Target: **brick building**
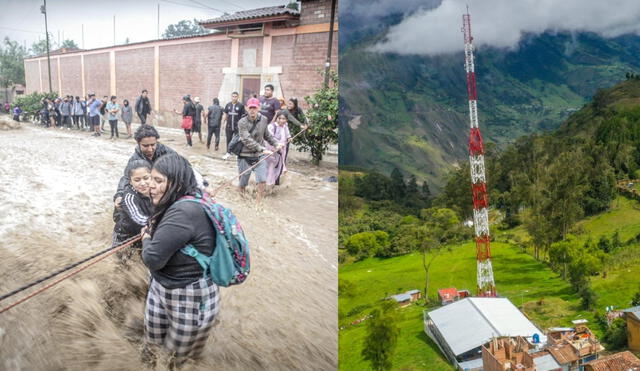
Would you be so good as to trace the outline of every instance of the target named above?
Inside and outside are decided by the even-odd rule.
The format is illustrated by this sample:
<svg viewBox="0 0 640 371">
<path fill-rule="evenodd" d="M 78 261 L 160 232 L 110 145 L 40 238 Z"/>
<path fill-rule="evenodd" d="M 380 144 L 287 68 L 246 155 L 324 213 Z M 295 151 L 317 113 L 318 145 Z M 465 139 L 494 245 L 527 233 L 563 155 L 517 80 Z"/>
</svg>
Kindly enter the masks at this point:
<svg viewBox="0 0 640 371">
<path fill-rule="evenodd" d="M 90 91 L 99 95 L 117 95 L 120 102 L 127 98 L 132 104 L 142 89 L 147 88 L 155 113 L 151 118 L 158 124 L 170 126 L 178 125 L 178 116 L 166 112 L 181 108 L 181 97 L 186 94 L 199 97 L 206 107 L 217 97 L 222 104 L 230 100 L 231 91 L 239 91 L 244 102 L 253 94 L 261 94 L 264 85 L 269 83 L 275 86 L 275 96 L 288 98 L 297 97 L 304 108 L 304 97 L 311 94 L 322 85 L 322 77 L 316 72 L 324 67 L 328 46 L 331 12 L 331 0 L 301 0 L 299 11 L 281 6 L 263 8 L 243 11 L 213 19 L 200 21 L 201 26 L 215 31 L 208 35 L 149 41 L 88 50 L 66 51 L 51 56 L 52 89 L 63 95 L 86 96 Z M 47 55 L 25 59 L 26 93 L 48 91 Z M 338 21 L 337 6 L 332 47 L 332 69 L 337 70 Z"/>
</svg>

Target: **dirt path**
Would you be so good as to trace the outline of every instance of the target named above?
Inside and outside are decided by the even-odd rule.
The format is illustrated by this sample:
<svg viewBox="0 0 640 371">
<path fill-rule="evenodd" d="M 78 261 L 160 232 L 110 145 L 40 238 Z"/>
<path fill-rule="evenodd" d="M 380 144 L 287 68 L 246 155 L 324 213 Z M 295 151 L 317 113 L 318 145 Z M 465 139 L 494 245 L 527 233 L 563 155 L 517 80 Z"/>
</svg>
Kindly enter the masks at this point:
<svg viewBox="0 0 640 371">
<path fill-rule="evenodd" d="M 227 188 L 218 194 L 218 201 L 232 209 L 244 226 L 252 248 L 252 272 L 248 282 L 238 287 L 222 289 L 221 319 L 207 345 L 204 359 L 186 369 L 337 369 L 337 183 L 326 182 L 325 178 L 337 175 L 337 165 L 331 162 L 317 169 L 300 160 L 305 156 L 295 153 L 286 182 L 257 208 L 252 199 L 241 199 L 233 189 Z M 85 132 L 44 129 L 27 123 L 23 130 L 0 131 L 0 294 L 108 246 L 112 228 L 112 196 L 124 166 L 135 145 L 134 139 L 110 141 L 104 138 L 94 138 Z M 13 370 L 40 369 L 114 369 L 137 370 L 151 367 L 141 361 L 141 320 L 148 272 L 138 262 L 124 270 L 110 258 L 105 261 L 39 296 L 0 315 L 0 369 Z M 221 161 L 220 153 L 211 157 L 198 142 L 195 149 L 185 148 L 183 136 L 176 130 L 160 129 L 161 141 L 184 155 L 214 186 L 236 174 L 235 161 Z M 159 353 L 156 369 L 166 369 L 167 361 Z"/>
</svg>

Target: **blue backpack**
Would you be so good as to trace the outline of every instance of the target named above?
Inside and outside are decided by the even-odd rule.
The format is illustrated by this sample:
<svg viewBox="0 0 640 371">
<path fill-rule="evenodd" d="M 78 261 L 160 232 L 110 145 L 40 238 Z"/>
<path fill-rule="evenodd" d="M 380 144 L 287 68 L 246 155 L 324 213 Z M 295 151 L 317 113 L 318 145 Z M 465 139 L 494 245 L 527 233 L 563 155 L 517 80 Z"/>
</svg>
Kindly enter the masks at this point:
<svg viewBox="0 0 640 371">
<path fill-rule="evenodd" d="M 184 196 L 176 202 L 195 202 L 202 206 L 216 231 L 216 245 L 212 255 L 208 256 L 198 251 L 193 245 L 189 244 L 179 251 L 196 259 L 204 271 L 205 277 L 208 273 L 215 284 L 226 287 L 243 283 L 246 279 L 250 271 L 249 247 L 242 228 L 236 218 L 230 210 L 212 200 L 206 192 L 195 196 Z"/>
</svg>

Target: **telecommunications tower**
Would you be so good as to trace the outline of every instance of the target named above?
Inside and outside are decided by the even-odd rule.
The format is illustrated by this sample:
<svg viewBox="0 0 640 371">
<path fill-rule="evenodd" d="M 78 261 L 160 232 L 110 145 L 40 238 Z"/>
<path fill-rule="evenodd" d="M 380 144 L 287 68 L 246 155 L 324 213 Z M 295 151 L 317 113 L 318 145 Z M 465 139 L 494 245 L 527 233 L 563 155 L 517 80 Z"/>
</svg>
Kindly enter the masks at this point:
<svg viewBox="0 0 640 371">
<path fill-rule="evenodd" d="M 465 60 L 469 106 L 470 129 L 469 148 L 470 167 L 473 199 L 473 209 L 477 259 L 477 296 L 496 297 L 496 292 L 491 261 L 490 236 L 488 214 L 488 196 L 485 177 L 484 154 L 484 148 L 481 134 L 478 123 L 476 80 L 474 69 L 474 63 L 470 16 L 467 8 L 467 14 L 463 14 L 463 24 Z"/>
</svg>

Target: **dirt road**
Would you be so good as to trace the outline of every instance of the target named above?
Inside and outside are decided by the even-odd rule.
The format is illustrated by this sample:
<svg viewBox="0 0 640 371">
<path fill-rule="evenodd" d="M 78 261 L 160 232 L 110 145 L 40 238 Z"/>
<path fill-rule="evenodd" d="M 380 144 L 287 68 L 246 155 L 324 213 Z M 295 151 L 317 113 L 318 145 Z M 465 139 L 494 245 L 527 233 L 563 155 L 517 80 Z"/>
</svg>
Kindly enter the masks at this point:
<svg viewBox="0 0 640 371">
<path fill-rule="evenodd" d="M 295 153 L 285 183 L 257 207 L 253 199 L 243 199 L 230 187 L 218 193 L 217 200 L 234 211 L 245 228 L 252 250 L 252 272 L 247 282 L 237 287 L 221 289 L 222 302 L 219 320 L 207 345 L 204 359 L 185 369 L 305 369 L 328 370 L 337 368 L 337 183 L 326 182 L 327 177 L 337 175 L 337 164 L 329 163 L 318 168 L 296 160 L 305 156 Z M 22 130 L 0 131 L 0 295 L 51 271 L 109 246 L 112 228 L 112 196 L 124 167 L 135 146 L 133 139 L 111 140 L 91 137 L 87 132 L 46 129 L 27 123 Z M 142 319 L 148 272 L 138 261 L 124 269 L 110 258 L 0 316 L 0 369 L 13 370 L 48 369 L 140 370 L 152 368 L 142 360 Z M 204 145 L 197 143 L 195 149 L 185 148 L 183 136 L 176 130 L 162 129 L 160 140 L 185 156 L 215 186 L 236 174 L 235 161 L 223 161 L 204 150 Z M 157 353 L 156 370 L 167 369 L 167 358 Z M 0 307 L 12 302 L 13 298 L 0 303 Z"/>
</svg>

